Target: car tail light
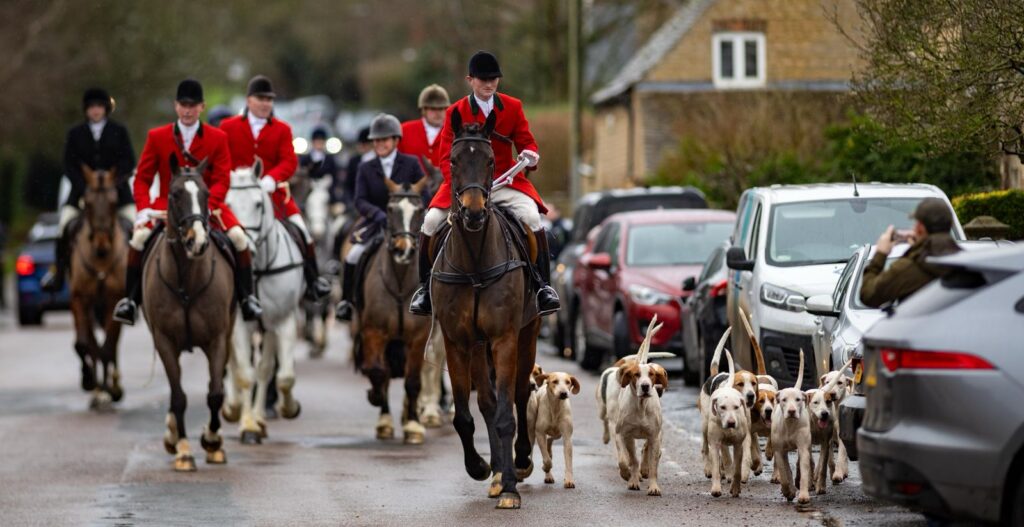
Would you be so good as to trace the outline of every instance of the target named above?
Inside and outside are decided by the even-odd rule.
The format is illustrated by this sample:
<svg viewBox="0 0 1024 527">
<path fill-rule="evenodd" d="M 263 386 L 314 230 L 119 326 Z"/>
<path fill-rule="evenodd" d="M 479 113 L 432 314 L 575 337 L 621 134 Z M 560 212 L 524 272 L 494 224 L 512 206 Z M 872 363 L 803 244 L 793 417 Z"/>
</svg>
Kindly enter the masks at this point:
<svg viewBox="0 0 1024 527">
<path fill-rule="evenodd" d="M 724 295 L 727 291 L 728 279 L 724 279 L 710 288 L 710 297 L 715 298 Z"/>
<path fill-rule="evenodd" d="M 993 365 L 984 359 L 968 353 L 936 351 L 924 351 L 903 349 L 881 348 L 880 355 L 883 363 L 890 372 L 894 372 L 900 369 L 929 369 L 952 370 L 990 370 L 994 369 Z"/>
<path fill-rule="evenodd" d="M 18 276 L 29 276 L 35 274 L 35 263 L 33 258 L 29 255 L 22 255 L 17 258 L 15 265 L 15 269 Z"/>
<path fill-rule="evenodd" d="M 897 493 L 909 496 L 913 496 L 921 493 L 924 488 L 924 484 L 913 482 L 900 482 L 895 485 Z"/>
</svg>

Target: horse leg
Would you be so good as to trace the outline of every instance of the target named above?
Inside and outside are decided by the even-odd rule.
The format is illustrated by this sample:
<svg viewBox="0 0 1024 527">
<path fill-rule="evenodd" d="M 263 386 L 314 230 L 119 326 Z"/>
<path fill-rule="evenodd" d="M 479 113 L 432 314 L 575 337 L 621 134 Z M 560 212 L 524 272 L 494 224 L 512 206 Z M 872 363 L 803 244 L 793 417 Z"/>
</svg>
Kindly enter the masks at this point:
<svg viewBox="0 0 1024 527">
<path fill-rule="evenodd" d="M 426 343 L 423 352 L 425 356 L 421 370 L 421 389 L 418 404 L 422 424 L 428 428 L 438 428 L 442 425 L 440 405 L 444 358 L 443 341 L 439 340 L 441 330 L 434 324 L 433 329 L 433 337 Z M 412 348 L 413 353 L 419 352 L 416 348 Z"/>
<path fill-rule="evenodd" d="M 206 452 L 206 463 L 211 464 L 221 464 L 226 463 L 226 455 L 223 449 L 223 439 L 219 431 L 221 426 L 220 417 L 220 411 L 225 398 L 223 380 L 230 339 L 230 334 L 225 334 L 222 339 L 216 340 L 206 352 L 208 362 L 210 378 L 207 397 L 207 403 L 210 414 L 210 419 L 201 436 L 201 445 Z"/>
<path fill-rule="evenodd" d="M 469 350 L 459 347 L 445 335 L 444 339 L 447 359 L 449 366 L 455 410 L 453 425 L 459 435 L 464 454 L 464 465 L 469 476 L 478 481 L 482 481 L 490 475 L 491 467 L 477 452 L 473 439 L 475 428 L 469 405 L 470 392 L 472 388 Z"/>
<path fill-rule="evenodd" d="M 294 347 L 297 340 L 297 334 L 295 316 L 291 315 L 281 322 L 276 329 L 277 358 L 279 369 L 276 378 L 277 388 L 281 395 L 281 399 L 277 406 L 277 413 L 286 419 L 295 419 L 301 412 L 301 406 L 298 400 L 294 398 L 293 391 L 295 380 L 295 374 Z"/>
<path fill-rule="evenodd" d="M 221 415 L 228 422 L 238 422 L 243 413 L 243 408 L 249 408 L 244 412 L 251 412 L 251 396 L 254 374 L 252 363 L 252 339 L 249 327 L 239 316 L 235 320 L 231 338 L 228 343 L 229 345 L 227 361 L 226 400 L 221 409 Z M 247 398 L 249 406 L 244 406 Z"/>
<path fill-rule="evenodd" d="M 181 385 L 181 373 L 178 353 L 172 339 L 160 333 L 154 333 L 154 343 L 157 348 L 167 376 L 171 392 L 170 409 L 166 420 L 167 430 L 164 437 L 164 445 L 167 452 L 175 455 L 174 470 L 188 472 L 197 470 L 186 434 L 184 417 L 187 404 L 187 397 Z"/>
<path fill-rule="evenodd" d="M 517 477 L 521 482 L 531 475 L 533 470 L 532 456 L 533 448 L 529 435 L 527 412 L 530 394 L 530 375 L 536 359 L 536 343 L 540 328 L 540 321 L 538 318 L 535 322 L 520 330 L 518 340 L 518 345 L 515 394 L 515 407 L 517 415 L 517 434 L 515 444 L 515 464 Z"/>
<path fill-rule="evenodd" d="M 358 335 L 359 343 L 359 362 L 358 367 L 361 373 L 369 379 L 371 386 L 367 393 L 368 402 L 373 406 L 381 408 L 380 413 L 375 429 L 377 439 L 383 440 L 392 439 L 394 435 L 393 419 L 390 413 L 388 390 L 390 382 L 390 373 L 385 356 L 389 338 L 385 332 L 378 329 L 366 327 L 362 329 Z"/>
<path fill-rule="evenodd" d="M 483 417 L 487 431 L 490 450 L 490 464 L 493 474 L 488 493 L 488 498 L 497 498 L 501 495 L 503 486 L 501 482 L 503 477 L 501 466 L 501 442 L 495 427 L 496 397 L 494 389 L 492 352 L 491 348 L 484 345 L 479 345 L 480 347 L 470 352 L 470 360 L 473 383 L 477 392 L 478 406 Z"/>
<path fill-rule="evenodd" d="M 513 438 L 516 431 L 516 418 L 513 412 L 513 407 L 516 397 L 516 383 L 518 364 L 518 343 L 519 331 L 512 329 L 493 341 L 492 353 L 495 372 L 496 401 L 495 428 L 500 441 L 499 466 L 502 473 L 502 491 L 496 507 L 500 509 L 520 509 L 521 498 L 516 488 L 517 482 L 513 461 Z"/>
<path fill-rule="evenodd" d="M 425 427 L 420 423 L 418 403 L 421 387 L 421 375 L 424 359 L 423 354 L 420 350 L 424 349 L 426 342 L 426 335 L 412 339 L 406 350 L 405 370 L 404 374 L 405 382 L 405 403 L 407 414 L 407 419 L 403 426 L 404 443 L 409 444 L 423 444 L 425 435 Z"/>
<path fill-rule="evenodd" d="M 122 400 L 124 393 L 123 389 L 120 383 L 120 374 L 118 364 L 118 348 L 122 325 L 112 319 L 112 311 L 107 313 L 104 322 L 105 334 L 101 352 L 103 358 L 104 366 L 105 385 L 108 392 L 114 402 Z"/>
<path fill-rule="evenodd" d="M 275 333 L 267 331 L 263 335 L 262 344 L 256 369 L 255 394 L 252 399 L 251 421 L 242 423 L 246 433 L 256 432 L 262 440 L 267 437 L 265 412 L 267 395 L 275 369 L 279 347 L 279 342 Z"/>
<path fill-rule="evenodd" d="M 83 391 L 93 391 L 97 388 L 95 355 L 92 351 L 95 345 L 95 338 L 92 332 L 90 308 L 86 306 L 86 302 L 77 294 L 72 300 L 71 304 L 76 336 L 74 347 L 81 361 L 81 387 Z"/>
</svg>

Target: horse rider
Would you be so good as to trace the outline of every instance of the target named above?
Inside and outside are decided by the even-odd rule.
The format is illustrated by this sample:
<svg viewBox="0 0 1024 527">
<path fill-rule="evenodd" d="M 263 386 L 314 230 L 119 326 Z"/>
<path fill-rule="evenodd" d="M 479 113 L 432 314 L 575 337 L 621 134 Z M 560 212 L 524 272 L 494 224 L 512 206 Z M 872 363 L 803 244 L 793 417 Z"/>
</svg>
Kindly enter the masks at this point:
<svg viewBox="0 0 1024 527">
<path fill-rule="evenodd" d="M 135 215 L 135 207 L 128 181 L 135 166 L 135 157 L 127 129 L 121 124 L 109 118 L 114 109 L 114 100 L 103 88 L 91 88 L 84 91 L 83 100 L 84 121 L 70 128 L 67 133 L 64 154 L 64 171 L 72 186 L 67 201 L 61 209 L 56 247 L 56 268 L 43 277 L 42 286 L 46 291 L 55 292 L 63 288 L 66 274 L 70 261 L 70 241 L 73 237 L 74 224 L 81 212 L 81 201 L 86 185 L 82 171 L 83 164 L 94 170 L 116 170 L 117 202 L 120 216 L 131 222 Z"/>
<path fill-rule="evenodd" d="M 432 262 L 426 248 L 430 246 L 430 239 L 447 219 L 451 200 L 451 169 L 450 156 L 454 133 L 450 124 L 451 112 L 460 112 L 463 124 L 484 123 L 491 112 L 497 113 L 491 144 L 494 153 L 495 179 L 515 165 L 512 147 L 527 160 L 527 171 L 536 170 L 540 157 L 520 100 L 497 92 L 502 73 L 495 55 L 485 51 L 479 51 L 470 58 L 466 80 L 473 92 L 448 108 L 441 134 L 441 168 L 444 180 L 434 197 L 425 216 L 420 243 L 419 273 L 421 285 L 410 302 L 410 313 L 428 316 L 431 312 L 429 285 Z M 509 185 L 490 193 L 490 198 L 493 203 L 507 209 L 533 232 L 538 244 L 538 256 L 537 269 L 543 283 L 539 285 L 537 296 L 539 314 L 544 316 L 560 309 L 559 295 L 550 286 L 550 252 L 547 238 L 541 223 L 541 215 L 547 211 L 536 189 L 523 173 L 518 173 Z"/>
<path fill-rule="evenodd" d="M 205 158 L 209 162 L 203 177 L 209 189 L 208 203 L 211 214 L 217 221 L 211 221 L 210 226 L 224 230 L 234 250 L 235 270 L 235 289 L 243 320 L 256 320 L 263 313 L 259 301 L 253 294 L 252 257 L 247 234 L 225 202 L 226 195 L 230 187 L 231 162 L 227 136 L 221 129 L 202 124 L 200 116 L 205 107 L 201 83 L 193 79 L 185 79 L 178 84 L 174 107 L 178 118 L 176 122 L 149 130 L 136 172 L 134 187 L 135 201 L 140 210 L 136 215 L 128 258 L 126 291 L 128 295 L 115 306 L 114 318 L 127 325 L 134 325 L 140 298 L 143 252 L 155 226 L 154 220 L 166 211 L 172 174 L 169 159 L 172 154 L 177 158 L 179 166 L 196 166 Z M 159 173 L 159 195 L 155 200 L 150 200 L 150 189 L 154 180 Z"/>
<path fill-rule="evenodd" d="M 270 79 L 262 75 L 257 75 L 250 80 L 247 87 L 246 108 L 242 114 L 224 119 L 219 127 L 227 134 L 232 168 L 252 166 L 257 155 L 266 167 L 258 185 L 271 196 L 278 219 L 286 219 L 301 232 L 304 276 L 306 281 L 306 298 L 316 301 L 330 293 L 330 283 L 319 275 L 314 242 L 297 204 L 284 185 L 296 172 L 298 160 L 294 150 L 292 132 L 290 126 L 273 115 L 275 94 Z"/>
<path fill-rule="evenodd" d="M 444 123 L 445 112 L 450 104 L 448 93 L 444 88 L 436 84 L 431 84 L 422 90 L 418 98 L 418 107 L 421 113 L 421 118 L 402 122 L 403 138 L 399 145 L 399 151 L 404 154 L 412 155 L 420 160 L 421 166 L 425 174 L 429 174 L 430 165 L 434 167 L 440 167 L 440 133 Z"/>
<path fill-rule="evenodd" d="M 369 139 L 370 127 L 365 127 L 359 130 L 356 146 L 356 152 L 349 157 L 344 180 L 343 189 L 344 198 L 347 205 L 354 206 L 355 189 L 358 172 L 358 167 L 364 162 L 371 160 L 376 157 L 373 148 L 373 142 Z"/>
<path fill-rule="evenodd" d="M 320 125 L 312 131 L 309 152 L 299 156 L 299 166 L 306 169 L 310 178 L 314 180 L 319 180 L 326 177 L 331 181 L 330 192 L 330 204 L 340 203 L 342 198 L 340 194 L 340 176 L 334 155 L 326 151 L 326 142 L 328 137 L 327 130 Z"/>
<path fill-rule="evenodd" d="M 397 184 L 414 184 L 425 176 L 419 162 L 415 157 L 400 153 L 397 148 L 403 136 L 401 124 L 395 116 L 380 113 L 372 121 L 368 137 L 373 143 L 374 158 L 360 164 L 356 184 L 355 205 L 361 216 L 351 235 L 352 246 L 345 258 L 343 270 L 342 293 L 343 299 L 336 307 L 336 318 L 345 321 L 351 320 L 355 273 L 359 261 L 374 238 L 383 233 L 386 227 L 389 192 L 384 180 L 388 179 Z M 429 192 L 424 188 L 423 195 L 424 204 L 430 200 Z"/>
</svg>

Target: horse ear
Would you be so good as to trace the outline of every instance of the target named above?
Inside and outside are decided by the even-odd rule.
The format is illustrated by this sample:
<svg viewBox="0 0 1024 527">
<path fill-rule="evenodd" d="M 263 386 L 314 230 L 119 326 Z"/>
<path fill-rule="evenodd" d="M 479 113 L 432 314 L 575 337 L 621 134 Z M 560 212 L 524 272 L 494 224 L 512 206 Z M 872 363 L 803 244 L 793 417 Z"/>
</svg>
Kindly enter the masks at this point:
<svg viewBox="0 0 1024 527">
<path fill-rule="evenodd" d="M 178 159 L 176 154 L 172 153 L 169 156 L 169 164 L 172 177 L 178 175 L 179 171 L 179 164 Z"/>
<path fill-rule="evenodd" d="M 388 178 L 384 178 L 384 181 L 390 195 L 391 194 L 397 193 L 402 190 L 401 186 Z"/>
<path fill-rule="evenodd" d="M 492 111 L 487 116 L 483 130 L 484 137 L 489 137 L 493 131 L 496 124 L 496 112 Z"/>
<path fill-rule="evenodd" d="M 255 179 L 259 180 L 263 174 L 264 166 L 262 160 L 259 156 L 254 156 L 254 163 L 252 167 L 252 171 Z"/>
<path fill-rule="evenodd" d="M 208 165 L 208 158 L 204 158 L 204 159 L 200 161 L 196 168 L 197 173 L 201 176 L 205 171 Z"/>
<path fill-rule="evenodd" d="M 421 194 L 424 189 L 429 183 L 429 178 L 425 176 L 419 179 L 414 185 L 413 183 L 411 191 L 417 194 Z"/>
<path fill-rule="evenodd" d="M 83 163 L 81 165 L 81 170 L 85 181 L 88 186 L 92 187 L 96 185 L 96 172 L 91 169 L 87 164 Z"/>
<path fill-rule="evenodd" d="M 454 136 L 458 137 L 461 132 L 462 126 L 462 120 L 460 112 L 455 109 L 451 113 L 450 122 L 453 132 Z"/>
</svg>

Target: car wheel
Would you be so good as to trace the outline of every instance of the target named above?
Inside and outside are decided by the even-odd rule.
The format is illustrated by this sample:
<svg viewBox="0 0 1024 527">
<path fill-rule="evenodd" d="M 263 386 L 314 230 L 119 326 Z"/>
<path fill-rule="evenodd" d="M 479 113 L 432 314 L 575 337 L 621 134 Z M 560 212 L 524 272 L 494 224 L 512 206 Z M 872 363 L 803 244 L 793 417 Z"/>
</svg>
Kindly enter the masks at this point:
<svg viewBox="0 0 1024 527">
<path fill-rule="evenodd" d="M 586 334 L 586 328 L 582 316 L 577 315 L 573 317 L 573 341 L 575 345 L 574 350 L 581 367 L 586 370 L 595 371 L 600 368 L 602 358 L 602 354 L 598 348 L 590 346 Z"/>
<path fill-rule="evenodd" d="M 692 362 L 685 359 L 685 351 L 684 354 L 684 365 L 682 375 L 684 384 L 688 386 L 699 386 L 701 379 L 700 366 L 698 366 L 704 362 L 701 358 L 702 354 L 700 350 L 702 345 L 700 332 L 698 329 L 697 344 L 697 350 L 694 350 L 697 355 L 698 360 Z"/>
<path fill-rule="evenodd" d="M 616 360 L 626 356 L 633 352 L 630 348 L 630 335 L 628 325 L 628 318 L 625 312 L 620 310 L 615 313 L 613 317 L 613 352 Z"/>
<path fill-rule="evenodd" d="M 22 326 L 36 326 L 42 324 L 43 313 L 40 308 L 28 306 L 19 306 L 18 315 L 19 324 Z"/>
<path fill-rule="evenodd" d="M 1007 507 L 1004 509 L 1008 514 L 1005 525 L 1024 525 L 1024 473 L 1018 477 L 1015 488 L 1007 496 L 1010 500 Z"/>
<path fill-rule="evenodd" d="M 714 352 L 714 346 L 717 345 L 717 338 L 714 344 L 708 344 L 707 331 L 702 331 L 699 336 L 699 343 L 698 347 L 700 351 L 702 368 L 700 372 L 700 381 L 702 385 L 706 381 L 710 374 L 710 367 Z M 722 338 L 719 334 L 718 339 Z"/>
</svg>

